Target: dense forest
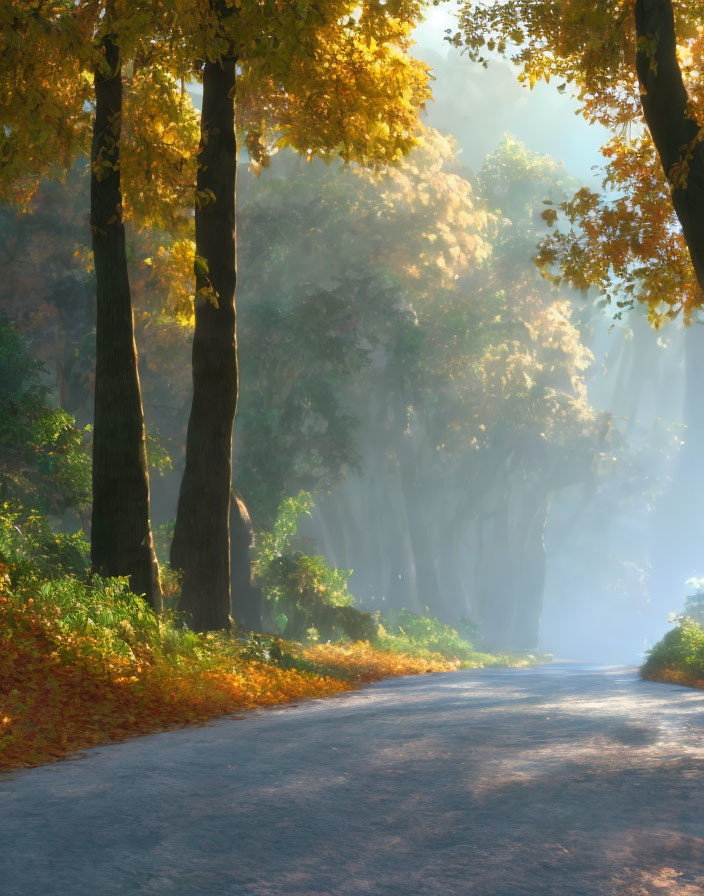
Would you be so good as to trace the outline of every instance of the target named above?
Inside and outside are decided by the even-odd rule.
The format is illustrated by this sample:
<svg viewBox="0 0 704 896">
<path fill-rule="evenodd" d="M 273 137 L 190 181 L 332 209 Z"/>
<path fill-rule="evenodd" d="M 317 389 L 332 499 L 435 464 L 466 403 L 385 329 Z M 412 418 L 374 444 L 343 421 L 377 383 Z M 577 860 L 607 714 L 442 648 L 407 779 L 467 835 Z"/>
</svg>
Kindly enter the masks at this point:
<svg viewBox="0 0 704 896">
<path fill-rule="evenodd" d="M 125 733 L 204 719 L 223 711 L 339 691 L 359 682 L 410 672 L 535 664 L 552 654 L 577 660 L 643 661 L 647 675 L 696 683 L 704 679 L 701 489 L 704 243 L 701 55 L 704 21 L 694 2 L 540 3 L 522 0 L 429 10 L 417 0 L 296 2 L 12 0 L 0 16 L 0 262 L 0 574 L 3 744 L 10 764 L 30 764 Z M 603 144 L 598 169 L 589 175 L 570 153 L 546 152 L 520 113 L 514 134 L 496 132 L 497 96 L 529 95 L 562 118 L 575 110 Z M 82 687 L 99 687 L 101 711 L 77 710 Z M 72 682 L 72 696 L 48 694 L 61 675 Z M 670 613 L 682 614 L 660 644 Z M 429 39 L 433 21 L 449 26 Z"/>
</svg>

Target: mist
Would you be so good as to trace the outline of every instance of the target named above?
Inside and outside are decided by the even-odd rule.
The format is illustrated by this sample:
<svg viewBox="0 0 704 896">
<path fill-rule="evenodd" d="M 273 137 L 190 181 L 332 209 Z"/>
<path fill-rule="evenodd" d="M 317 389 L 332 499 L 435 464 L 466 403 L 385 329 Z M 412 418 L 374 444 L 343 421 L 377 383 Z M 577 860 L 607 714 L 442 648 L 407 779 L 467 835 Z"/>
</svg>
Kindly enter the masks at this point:
<svg viewBox="0 0 704 896">
<path fill-rule="evenodd" d="M 474 0 L 224 0 L 153 2 L 14 0 L 0 11 L 0 887 L 3 896 L 176 893 L 186 896 L 460 896 L 704 896 L 704 513 L 704 32 L 701 3 Z"/>
<path fill-rule="evenodd" d="M 542 212 L 586 185 L 598 190 L 607 131 L 580 118 L 576 99 L 550 83 L 521 88 L 511 65 L 497 57 L 485 68 L 470 63 L 444 40 L 452 15 L 436 10 L 418 30 L 414 53 L 433 69 L 433 97 L 422 114 L 423 144 L 386 172 L 305 159 L 287 150 L 274 153 L 262 169 L 241 150 L 237 213 L 239 264 L 237 291 L 241 389 L 235 428 L 233 484 L 257 532 L 272 529 L 280 502 L 302 491 L 312 494 L 312 516 L 302 516 L 293 546 L 347 572 L 357 608 L 372 614 L 409 610 L 463 628 L 486 650 L 535 652 L 578 661 L 638 663 L 682 608 L 691 580 L 700 574 L 702 474 L 696 461 L 704 435 L 696 401 L 702 382 L 700 327 L 675 321 L 655 331 L 639 306 L 621 313 L 599 305 L 600 293 L 547 283 L 533 261 L 549 230 Z M 47 365 L 43 380 L 56 399 L 83 426 L 92 420 L 92 271 L 75 267 L 88 219 L 77 211 L 86 194 L 85 166 L 76 165 L 64 185 L 46 184 L 39 190 L 39 213 L 21 223 L 1 300 L 0 312 L 31 338 L 33 354 Z M 144 406 L 152 448 L 151 512 L 162 563 L 166 561 L 182 472 L 190 386 L 190 286 L 180 278 L 178 242 L 159 247 L 138 231 L 131 233 L 131 265 Z M 44 264 L 53 213 L 67 224 Z M 35 264 L 30 299 L 16 301 L 26 289 L 26 256 Z"/>
<path fill-rule="evenodd" d="M 595 310 L 597 294 L 566 290 L 582 341 L 594 356 L 584 376 L 589 404 L 606 417 L 613 436 L 597 466 L 579 482 L 553 488 L 548 475 L 541 494 L 547 504 L 543 534 L 545 564 L 538 642 L 532 646 L 557 657 L 601 663 L 637 663 L 661 636 L 693 587 L 687 581 L 701 575 L 700 547 L 704 536 L 699 496 L 704 483 L 696 460 L 703 435 L 696 397 L 704 385 L 701 363 L 704 335 L 696 322 L 688 329 L 679 321 L 654 331 L 638 307 L 616 320 L 611 309 Z M 422 551 L 436 551 L 434 558 L 425 560 L 393 535 L 394 526 L 383 518 L 410 519 L 429 507 L 427 494 L 405 495 L 397 471 L 370 472 L 381 459 L 368 446 L 362 473 L 352 473 L 346 483 L 321 498 L 313 520 L 303 529 L 334 564 L 354 570 L 349 586 L 365 610 L 408 605 L 419 612 L 428 609 L 449 621 L 478 615 L 471 595 L 477 579 L 477 541 L 486 550 L 486 536 L 468 523 L 464 531 L 448 525 L 447 512 L 472 489 L 460 473 L 448 486 L 427 524 Z M 603 160 L 599 149 L 608 132 L 577 117 L 575 100 L 550 85 L 538 84 L 532 91 L 518 85 L 513 67 L 498 58 L 485 69 L 470 65 L 441 40 L 451 18 L 439 11 L 418 33 L 417 54 L 432 66 L 437 79 L 424 121 L 457 141 L 457 157 L 470 179 L 509 134 L 534 153 L 549 155 L 576 184 L 599 185 Z M 504 576 L 514 544 L 504 543 L 488 588 L 495 595 L 508 586 Z M 394 548 L 380 551 L 386 557 L 407 555 L 395 565 L 378 561 L 379 546 L 395 541 Z M 424 562 L 434 566 L 435 577 L 418 582 Z M 521 264 L 531 271 L 533 244 L 526 245 Z M 453 545 L 451 561 L 443 553 L 449 540 Z M 378 507 L 380 480 L 386 489 Z M 467 519 L 484 512 L 474 509 L 467 512 Z"/>
</svg>

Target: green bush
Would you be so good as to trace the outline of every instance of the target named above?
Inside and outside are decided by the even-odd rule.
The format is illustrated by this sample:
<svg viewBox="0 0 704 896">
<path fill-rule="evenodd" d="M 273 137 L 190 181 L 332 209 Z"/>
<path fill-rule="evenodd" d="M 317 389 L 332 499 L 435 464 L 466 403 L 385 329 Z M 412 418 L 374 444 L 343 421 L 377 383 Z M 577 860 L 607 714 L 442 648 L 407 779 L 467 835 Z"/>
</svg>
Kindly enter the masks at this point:
<svg viewBox="0 0 704 896">
<path fill-rule="evenodd" d="M 314 626 L 318 634 L 319 639 L 336 641 L 343 640 L 375 642 L 378 634 L 378 625 L 371 613 L 360 611 L 351 606 L 327 606 L 323 605 L 316 610 Z"/>
<path fill-rule="evenodd" d="M 132 648 L 139 646 L 152 648 L 158 646 L 168 653 L 166 633 L 167 626 L 154 613 L 145 601 L 130 592 L 127 578 L 102 578 L 95 575 L 89 583 L 74 577 L 65 577 L 41 583 L 33 592 L 32 600 L 49 612 L 53 611 L 61 628 L 91 639 L 96 650 L 108 655 L 133 657 Z"/>
<path fill-rule="evenodd" d="M 478 656 L 473 644 L 453 627 L 443 623 L 434 617 L 421 616 L 406 609 L 396 612 L 392 612 L 381 618 L 378 643 L 380 647 L 398 652 L 413 653 L 420 650 L 439 655 L 449 660 L 469 661 Z M 465 619 L 460 622 L 466 632 L 476 632 L 475 627 Z"/>
<path fill-rule="evenodd" d="M 290 646 L 280 639 L 258 637 L 242 640 L 234 638 L 225 632 L 196 634 L 183 625 L 179 615 L 169 610 L 158 616 L 143 598 L 130 592 L 127 578 L 104 578 L 94 575 L 89 582 L 68 574 L 48 581 L 40 581 L 6 592 L 16 606 L 31 606 L 39 615 L 50 619 L 66 634 L 79 636 L 82 652 L 104 657 L 107 662 L 114 657 L 128 659 L 136 665 L 145 660 L 160 659 L 175 667 L 180 667 L 184 662 L 195 663 L 203 672 L 211 669 L 222 670 L 224 657 L 231 659 L 233 666 L 253 661 L 276 665 L 284 669 L 294 668 L 303 671 L 315 671 L 314 665 L 296 654 Z"/>
<path fill-rule="evenodd" d="M 0 507 L 0 562 L 6 565 L 12 588 L 32 586 L 38 582 L 60 578 L 67 575 L 80 576 L 87 574 L 88 564 L 88 547 L 82 533 L 65 533 L 53 531 L 45 515 L 35 510 L 28 511 L 19 504 L 3 503 Z"/>
<path fill-rule="evenodd" d="M 696 679 L 704 681 L 704 625 L 688 617 L 679 617 L 679 624 L 669 632 L 650 650 L 641 671 L 645 678 L 657 678 L 662 672 L 675 671 Z"/>
<path fill-rule="evenodd" d="M 643 677 L 651 679 L 663 678 L 668 673 L 674 673 L 689 678 L 704 681 L 704 578 L 691 578 L 686 583 L 693 588 L 693 593 L 686 598 L 683 612 L 672 619 L 676 624 L 667 634 L 648 651 L 646 660 L 641 669 Z"/>
<path fill-rule="evenodd" d="M 253 569 L 265 597 L 265 619 L 269 626 L 288 639 L 305 640 L 372 640 L 376 635 L 376 625 L 370 614 L 361 612 L 353 607 L 354 599 L 346 587 L 351 571 L 331 568 L 323 556 L 309 555 L 291 548 L 291 538 L 296 534 L 299 517 L 304 514 L 310 515 L 314 505 L 310 494 L 302 492 L 295 498 L 288 498 L 281 505 L 272 531 L 259 534 Z"/>
<path fill-rule="evenodd" d="M 52 408 L 48 401 L 48 392 L 41 382 L 42 366 L 31 359 L 24 340 L 5 322 L 0 319 L 0 381 L 2 388 L 0 395 L 0 501 L 18 503 L 38 509 L 45 513 L 60 515 L 69 507 L 84 509 L 90 500 L 90 459 L 85 449 L 85 432 L 76 428 L 74 419 L 60 408 Z"/>
</svg>

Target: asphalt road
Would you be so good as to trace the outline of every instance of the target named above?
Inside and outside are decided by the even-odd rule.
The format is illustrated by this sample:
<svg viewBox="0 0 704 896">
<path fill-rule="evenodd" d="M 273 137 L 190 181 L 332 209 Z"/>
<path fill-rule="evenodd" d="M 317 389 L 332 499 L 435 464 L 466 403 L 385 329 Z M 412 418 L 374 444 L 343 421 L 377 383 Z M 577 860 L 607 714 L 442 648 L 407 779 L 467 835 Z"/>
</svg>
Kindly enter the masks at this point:
<svg viewBox="0 0 704 896">
<path fill-rule="evenodd" d="M 8 896 L 110 896 L 120 894 L 177 894 L 185 896 L 465 896 L 648 896 L 704 896 L 704 693 L 640 681 L 632 669 L 553 666 L 535 669 L 467 672 L 387 681 L 350 695 L 218 721 L 210 727 L 175 731 L 96 749 L 72 760 L 0 777 L 0 895 Z"/>
</svg>

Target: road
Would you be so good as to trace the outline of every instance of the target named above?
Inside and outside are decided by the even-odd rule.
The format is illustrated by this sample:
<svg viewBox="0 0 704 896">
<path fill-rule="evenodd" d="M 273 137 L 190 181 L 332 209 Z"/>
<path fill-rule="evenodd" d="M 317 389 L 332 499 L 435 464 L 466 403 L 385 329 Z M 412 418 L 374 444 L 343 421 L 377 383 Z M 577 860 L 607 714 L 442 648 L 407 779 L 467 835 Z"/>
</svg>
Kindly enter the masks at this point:
<svg viewBox="0 0 704 896">
<path fill-rule="evenodd" d="M 704 896 L 704 692 L 640 681 L 634 669 L 559 665 L 525 670 L 487 670 L 391 680 L 348 695 L 221 720 L 209 727 L 174 731 L 95 749 L 72 760 L 0 777 L 0 894 L 6 896 L 112 896 L 116 894 L 178 894 L 182 896 L 565 896 Z"/>
</svg>

